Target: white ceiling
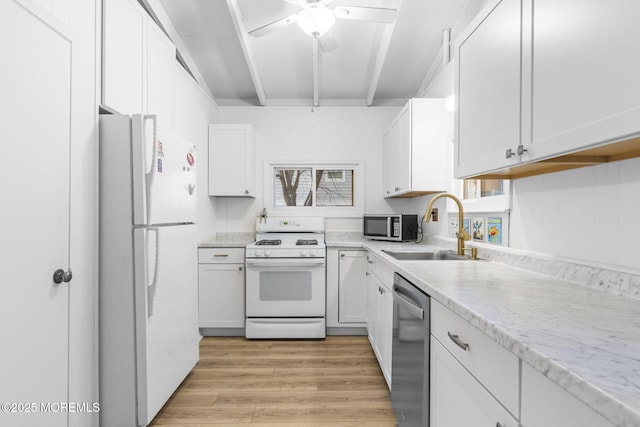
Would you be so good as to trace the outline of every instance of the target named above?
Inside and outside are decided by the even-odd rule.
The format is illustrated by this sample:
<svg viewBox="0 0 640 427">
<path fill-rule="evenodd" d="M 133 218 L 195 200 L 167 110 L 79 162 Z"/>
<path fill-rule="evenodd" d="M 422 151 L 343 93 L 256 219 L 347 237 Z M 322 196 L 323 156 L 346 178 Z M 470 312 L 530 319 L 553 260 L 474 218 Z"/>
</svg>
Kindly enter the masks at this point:
<svg viewBox="0 0 640 427">
<path fill-rule="evenodd" d="M 246 35 L 250 31 L 275 20 L 300 12 L 300 7 L 283 0 L 159 0 L 163 6 L 208 86 L 218 105 L 311 105 L 313 98 L 312 38 L 304 33 L 295 23 L 259 38 Z M 318 99 L 320 105 L 367 105 L 396 104 L 421 93 L 431 72 L 442 62 L 442 30 L 453 26 L 471 0 L 332 0 L 330 8 L 341 5 L 397 8 L 399 12 L 395 24 L 388 24 L 338 19 L 330 31 L 336 40 L 339 48 L 329 52 L 320 51 L 318 73 Z M 237 16 L 238 31 L 233 21 L 234 8 Z M 376 74 L 376 65 L 379 61 L 382 69 Z M 262 87 L 264 96 L 257 95 Z"/>
</svg>

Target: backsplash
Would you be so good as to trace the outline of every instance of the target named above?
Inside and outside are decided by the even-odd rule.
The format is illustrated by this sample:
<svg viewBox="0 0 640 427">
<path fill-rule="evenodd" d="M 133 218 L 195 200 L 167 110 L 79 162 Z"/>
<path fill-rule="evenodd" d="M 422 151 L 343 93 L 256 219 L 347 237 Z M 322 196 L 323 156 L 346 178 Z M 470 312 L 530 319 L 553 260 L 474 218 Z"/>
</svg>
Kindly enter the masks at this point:
<svg viewBox="0 0 640 427">
<path fill-rule="evenodd" d="M 558 260 L 546 255 L 530 253 L 524 253 L 519 251 L 498 247 L 494 248 L 489 245 L 476 245 L 478 249 L 478 256 L 500 263 L 508 265 L 591 288 L 603 290 L 613 294 L 636 299 L 640 299 L 640 275 L 579 264 Z M 437 236 L 425 236 L 425 243 L 455 249 L 457 243 L 454 239 Z"/>
</svg>

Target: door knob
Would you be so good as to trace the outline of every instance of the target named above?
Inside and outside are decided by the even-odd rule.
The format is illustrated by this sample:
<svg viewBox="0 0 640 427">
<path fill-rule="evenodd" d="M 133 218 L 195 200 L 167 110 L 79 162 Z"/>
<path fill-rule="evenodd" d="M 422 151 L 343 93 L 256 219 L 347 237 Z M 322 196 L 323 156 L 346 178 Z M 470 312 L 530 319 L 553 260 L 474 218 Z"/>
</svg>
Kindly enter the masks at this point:
<svg viewBox="0 0 640 427">
<path fill-rule="evenodd" d="M 53 277 L 53 279 L 54 283 L 58 284 L 63 282 L 64 274 L 65 274 L 64 270 L 60 269 L 58 269 L 54 272 Z"/>
<path fill-rule="evenodd" d="M 72 279 L 72 272 L 70 269 L 65 272 L 63 269 L 58 269 L 54 272 L 53 277 L 53 279 L 54 283 L 59 284 L 63 282 L 67 283 L 71 281 Z"/>
</svg>

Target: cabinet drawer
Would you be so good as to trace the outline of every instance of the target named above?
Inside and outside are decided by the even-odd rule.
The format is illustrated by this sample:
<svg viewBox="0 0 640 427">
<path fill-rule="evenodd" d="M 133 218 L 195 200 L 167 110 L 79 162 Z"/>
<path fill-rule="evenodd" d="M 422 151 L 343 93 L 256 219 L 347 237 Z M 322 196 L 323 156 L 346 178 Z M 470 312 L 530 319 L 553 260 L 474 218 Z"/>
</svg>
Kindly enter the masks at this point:
<svg viewBox="0 0 640 427">
<path fill-rule="evenodd" d="M 394 275 L 394 271 L 391 265 L 387 264 L 385 261 L 380 258 L 378 258 L 375 265 L 375 273 L 384 285 L 390 289 L 392 289 L 393 285 Z"/>
<path fill-rule="evenodd" d="M 239 248 L 227 248 L 222 247 L 218 248 L 200 248 L 198 252 L 198 262 L 202 264 L 239 263 L 244 264 L 245 260 L 245 249 L 241 247 Z"/>
<path fill-rule="evenodd" d="M 431 303 L 431 333 L 453 356 L 513 414 L 517 415 L 519 411 L 519 359 L 507 350 L 459 316 L 432 298 Z M 458 340 L 459 346 L 454 340 Z M 468 346 L 465 350 L 464 345 Z"/>
</svg>

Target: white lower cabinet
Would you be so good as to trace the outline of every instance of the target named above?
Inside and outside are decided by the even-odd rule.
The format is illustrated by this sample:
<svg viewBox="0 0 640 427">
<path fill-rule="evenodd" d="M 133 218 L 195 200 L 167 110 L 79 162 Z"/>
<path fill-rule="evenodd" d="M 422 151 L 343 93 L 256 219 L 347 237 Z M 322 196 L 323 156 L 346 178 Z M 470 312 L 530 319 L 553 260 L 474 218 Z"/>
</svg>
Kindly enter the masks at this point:
<svg viewBox="0 0 640 427">
<path fill-rule="evenodd" d="M 599 414 L 561 388 L 545 376 L 523 362 L 522 367 L 522 427 L 551 427 L 555 426 L 570 427 L 613 427 L 614 425 L 605 419 Z"/>
<path fill-rule="evenodd" d="M 199 248 L 199 273 L 198 277 L 199 291 L 199 328 L 245 328 L 245 282 L 244 259 L 244 248 Z"/>
<path fill-rule="evenodd" d="M 367 288 L 366 277 L 367 267 L 366 250 L 354 248 L 327 248 L 327 326 L 331 328 L 365 328 L 367 317 Z"/>
<path fill-rule="evenodd" d="M 519 425 L 516 419 L 469 373 L 437 339 L 431 336 L 430 385 L 431 407 L 430 427 L 454 427 L 463 426 L 486 427 L 518 427 Z M 554 425 L 549 423 L 547 427 Z"/>
<path fill-rule="evenodd" d="M 372 263 L 367 273 L 367 327 L 369 340 L 371 344 L 385 379 L 389 388 L 391 388 L 392 346 L 393 320 L 393 298 L 391 290 L 392 283 L 388 286 L 379 279 L 373 272 Z"/>
<path fill-rule="evenodd" d="M 430 395 L 431 409 L 431 427 L 475 426 L 500 427 L 517 427 L 520 410 L 520 359 L 454 312 L 432 298 L 431 303 Z"/>
</svg>

